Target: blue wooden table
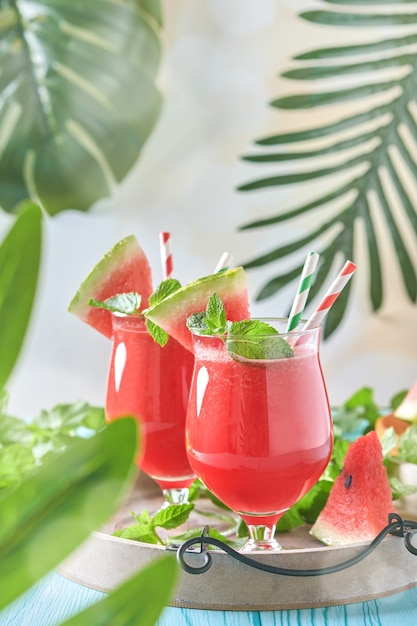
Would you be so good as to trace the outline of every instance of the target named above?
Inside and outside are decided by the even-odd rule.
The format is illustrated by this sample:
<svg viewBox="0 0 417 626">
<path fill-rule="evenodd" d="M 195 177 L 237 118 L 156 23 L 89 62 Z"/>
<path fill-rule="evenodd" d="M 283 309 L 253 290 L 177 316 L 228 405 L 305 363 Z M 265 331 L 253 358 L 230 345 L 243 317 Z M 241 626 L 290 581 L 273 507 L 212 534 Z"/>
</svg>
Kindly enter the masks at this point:
<svg viewBox="0 0 417 626">
<path fill-rule="evenodd" d="M 158 621 L 158 626 L 347 626 L 399 626 L 403 624 L 417 625 L 417 587 L 410 590 L 376 600 L 360 603 L 322 608 L 296 610 L 290 611 L 230 612 L 186 609 L 167 607 Z M 56 573 L 51 573 L 15 602 L 0 613 L 0 626 L 56 626 L 69 617 L 102 598 L 104 594 L 77 584 Z"/>
</svg>

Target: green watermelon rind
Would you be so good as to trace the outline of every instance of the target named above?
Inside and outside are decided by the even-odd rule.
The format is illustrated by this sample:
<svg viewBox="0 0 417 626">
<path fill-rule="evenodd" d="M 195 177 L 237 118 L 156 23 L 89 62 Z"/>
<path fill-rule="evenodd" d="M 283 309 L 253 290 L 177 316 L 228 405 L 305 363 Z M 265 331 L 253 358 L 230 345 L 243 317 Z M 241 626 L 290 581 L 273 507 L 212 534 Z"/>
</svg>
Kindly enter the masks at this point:
<svg viewBox="0 0 417 626">
<path fill-rule="evenodd" d="M 222 299 L 227 312 L 228 304 L 238 297 L 241 301 L 244 293 L 246 307 L 245 316 L 249 316 L 249 307 L 247 299 L 247 291 L 245 273 L 241 266 L 206 276 L 190 282 L 160 302 L 148 308 L 145 312 L 146 318 L 155 323 L 190 350 L 192 350 L 192 342 L 191 335 L 186 327 L 186 319 L 193 313 L 204 311 L 210 297 L 214 292 Z M 180 324 L 183 326 L 178 336 L 178 331 Z"/>
<path fill-rule="evenodd" d="M 375 534 L 370 533 L 366 536 L 362 533 L 355 534 L 354 532 L 345 533 L 341 531 L 336 531 L 334 527 L 323 519 L 318 519 L 315 523 L 310 532 L 310 534 L 318 539 L 322 543 L 329 546 L 345 545 L 349 544 L 349 545 L 367 542 L 375 538 Z"/>
<path fill-rule="evenodd" d="M 109 276 L 118 265 L 131 257 L 137 250 L 139 245 L 135 236 L 130 235 L 117 243 L 102 257 L 83 281 L 72 299 L 68 307 L 68 311 L 83 319 L 85 318 L 87 313 L 91 312 L 91 308 L 88 304 L 88 300 L 107 282 Z"/>
<path fill-rule="evenodd" d="M 107 283 L 112 281 L 112 277 L 122 270 L 125 265 L 132 262 L 136 257 L 142 262 L 147 261 L 146 257 L 135 235 L 129 235 L 117 243 L 106 253 L 103 256 L 84 279 L 71 301 L 68 307 L 68 311 L 73 314 L 81 320 L 95 327 L 94 323 L 94 319 L 100 309 L 94 309 L 88 305 L 88 301 L 92 298 L 100 299 L 100 295 Z M 104 332 L 103 325 L 100 323 L 96 329 L 109 336 L 109 332 Z M 140 294 L 146 298 L 146 304 L 150 293 Z M 113 296 L 118 294 L 108 294 Z"/>
</svg>

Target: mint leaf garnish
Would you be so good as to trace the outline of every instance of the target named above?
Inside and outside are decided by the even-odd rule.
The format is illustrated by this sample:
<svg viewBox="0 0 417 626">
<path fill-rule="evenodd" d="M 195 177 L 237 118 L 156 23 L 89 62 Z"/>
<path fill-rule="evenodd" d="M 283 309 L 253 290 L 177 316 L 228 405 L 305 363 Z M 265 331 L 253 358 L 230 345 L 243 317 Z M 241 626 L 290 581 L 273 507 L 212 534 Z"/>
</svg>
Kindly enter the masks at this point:
<svg viewBox="0 0 417 626">
<path fill-rule="evenodd" d="M 141 301 L 141 295 L 135 292 L 129 292 L 115 295 L 102 301 L 93 298 L 89 299 L 88 304 L 93 307 L 102 308 L 116 313 L 120 313 L 128 315 L 133 315 L 139 312 Z"/>
<path fill-rule="evenodd" d="M 214 292 L 207 303 L 205 319 L 205 322 L 209 331 L 213 334 L 221 334 L 225 332 L 227 326 L 226 315 L 223 303 L 220 297 Z"/>
<path fill-rule="evenodd" d="M 170 278 L 162 281 L 151 295 L 149 299 L 149 308 L 150 308 L 158 304 L 181 288 L 181 283 L 176 279 Z"/>
<path fill-rule="evenodd" d="M 215 293 L 211 295 L 204 312 L 197 312 L 193 314 L 188 318 L 186 324 L 190 331 L 196 334 L 207 335 L 222 335 L 226 332 L 228 325 L 223 303 L 220 297 Z"/>
<path fill-rule="evenodd" d="M 232 322 L 230 326 L 228 336 L 238 336 L 250 338 L 253 336 L 266 335 L 279 335 L 278 331 L 273 327 L 265 322 L 258 320 L 242 320 L 244 321 Z"/>
<path fill-rule="evenodd" d="M 288 342 L 280 336 L 277 330 L 265 322 L 258 320 L 245 320 L 237 322 L 227 321 L 224 306 L 220 297 L 214 293 L 209 299 L 205 311 L 192 314 L 187 320 L 187 326 L 190 331 L 196 334 L 222 337 L 226 342 L 226 347 L 231 357 L 237 360 L 248 359 L 276 359 L 292 357 L 295 353 Z"/>
<path fill-rule="evenodd" d="M 146 324 L 148 331 L 156 343 L 158 343 L 161 347 L 165 346 L 169 338 L 169 334 L 156 324 L 147 318 L 146 315 L 148 310 L 157 305 L 181 288 L 181 283 L 176 279 L 170 278 L 161 282 L 149 298 L 149 307 L 143 311 L 146 319 Z"/>
<path fill-rule="evenodd" d="M 226 347 L 232 358 L 237 359 L 241 357 L 245 359 L 278 359 L 291 357 L 295 354 L 293 350 L 286 340 L 281 337 L 276 329 L 264 322 L 257 320 L 246 320 L 239 322 L 234 322 L 230 325 L 226 342 Z"/>
<path fill-rule="evenodd" d="M 195 334 L 209 335 L 213 334 L 209 330 L 208 326 L 206 322 L 206 312 L 198 312 L 200 313 L 195 313 L 188 317 L 186 324 L 189 330 Z"/>
<path fill-rule="evenodd" d="M 156 324 L 150 320 L 146 318 L 146 326 L 149 333 L 156 343 L 157 343 L 162 347 L 164 347 L 168 341 L 169 337 L 168 333 Z"/>
</svg>

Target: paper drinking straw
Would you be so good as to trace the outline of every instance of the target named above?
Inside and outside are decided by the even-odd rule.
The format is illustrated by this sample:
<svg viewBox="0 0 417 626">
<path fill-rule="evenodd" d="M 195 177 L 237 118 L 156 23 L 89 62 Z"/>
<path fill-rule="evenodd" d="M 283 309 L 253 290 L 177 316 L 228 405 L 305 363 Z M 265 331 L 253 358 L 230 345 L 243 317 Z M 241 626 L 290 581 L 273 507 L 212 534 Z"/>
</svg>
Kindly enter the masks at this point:
<svg viewBox="0 0 417 626">
<path fill-rule="evenodd" d="M 171 248 L 171 236 L 169 232 L 161 232 L 159 235 L 162 270 L 164 280 L 172 277 L 173 269 L 173 258 Z"/>
<path fill-rule="evenodd" d="M 287 333 L 295 329 L 299 326 L 308 296 L 310 289 L 313 275 L 316 268 L 319 257 L 319 254 L 314 252 L 309 252 L 306 258 L 300 279 L 297 291 L 289 316 L 287 328 Z"/>
<path fill-rule="evenodd" d="M 221 256 L 215 268 L 214 273 L 216 273 L 220 271 L 229 269 L 233 260 L 233 256 L 229 253 L 228 252 L 224 252 Z"/>
<path fill-rule="evenodd" d="M 310 329 L 320 324 L 339 295 L 350 279 L 358 267 L 351 261 L 347 261 L 331 285 L 320 303 L 304 326 L 304 330 Z"/>
</svg>

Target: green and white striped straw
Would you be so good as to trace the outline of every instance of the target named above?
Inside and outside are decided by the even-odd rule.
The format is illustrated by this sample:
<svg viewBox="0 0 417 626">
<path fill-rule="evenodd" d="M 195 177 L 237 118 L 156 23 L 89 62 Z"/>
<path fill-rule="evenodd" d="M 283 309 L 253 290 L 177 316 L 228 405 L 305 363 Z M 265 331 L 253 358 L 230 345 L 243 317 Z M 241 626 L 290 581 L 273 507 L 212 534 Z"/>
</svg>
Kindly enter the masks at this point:
<svg viewBox="0 0 417 626">
<path fill-rule="evenodd" d="M 302 314 L 303 313 L 310 289 L 313 275 L 317 265 L 319 257 L 319 254 L 314 252 L 309 252 L 306 258 L 300 279 L 297 292 L 290 313 L 287 328 L 287 332 L 295 330 L 300 323 Z"/>
</svg>

